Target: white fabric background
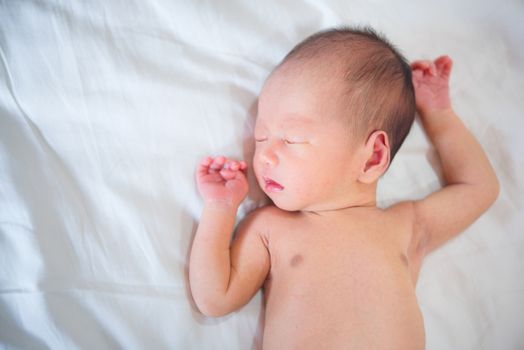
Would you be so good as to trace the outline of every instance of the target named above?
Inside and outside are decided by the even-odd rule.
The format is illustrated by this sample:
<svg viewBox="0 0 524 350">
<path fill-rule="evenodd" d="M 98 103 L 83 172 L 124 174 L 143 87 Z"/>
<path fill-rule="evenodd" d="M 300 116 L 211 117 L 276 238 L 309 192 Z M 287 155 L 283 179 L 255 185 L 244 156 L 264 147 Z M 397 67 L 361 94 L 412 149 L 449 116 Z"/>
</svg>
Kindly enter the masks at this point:
<svg viewBox="0 0 524 350">
<path fill-rule="evenodd" d="M 192 304 L 187 281 L 188 253 L 202 205 L 193 180 L 196 162 L 203 156 L 223 154 L 248 160 L 252 153 L 251 133 L 257 96 L 268 72 L 296 43 L 317 30 L 341 24 L 369 24 L 386 34 L 410 60 L 448 54 L 455 60 L 450 90 L 456 111 L 485 148 L 500 178 L 502 189 L 497 203 L 462 235 L 426 258 L 416 292 L 425 318 L 428 349 L 524 349 L 524 255 L 523 220 L 524 82 L 524 4 L 520 1 L 343 1 L 174 1 L 168 0 L 30 1 L 0 0 L 0 344 L 7 349 L 91 349 L 114 348 L 139 349 L 255 349 L 261 318 L 261 293 L 239 311 L 219 319 L 201 317 Z M 401 199 L 420 198 L 439 187 L 439 171 L 434 152 L 417 123 L 379 186 L 379 201 L 384 206 Z M 238 219 L 263 201 L 251 177 L 252 189 Z"/>
</svg>

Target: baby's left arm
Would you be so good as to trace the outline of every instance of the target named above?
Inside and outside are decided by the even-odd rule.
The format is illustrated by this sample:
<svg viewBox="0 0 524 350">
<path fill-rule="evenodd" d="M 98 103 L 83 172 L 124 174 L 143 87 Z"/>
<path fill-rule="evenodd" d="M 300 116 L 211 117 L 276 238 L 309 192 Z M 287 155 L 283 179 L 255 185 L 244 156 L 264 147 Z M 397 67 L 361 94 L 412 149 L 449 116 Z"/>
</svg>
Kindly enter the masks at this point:
<svg viewBox="0 0 524 350">
<path fill-rule="evenodd" d="M 422 200 L 412 202 L 415 232 L 413 237 L 419 237 L 425 255 L 457 235 L 477 219 L 484 211 L 488 209 L 498 196 L 499 184 L 495 173 L 486 155 L 477 141 L 454 112 L 450 103 L 448 83 L 452 62 L 448 56 L 442 56 L 433 62 L 429 61 L 415 61 L 412 66 L 417 108 L 425 131 L 438 152 L 446 185 Z"/>
</svg>

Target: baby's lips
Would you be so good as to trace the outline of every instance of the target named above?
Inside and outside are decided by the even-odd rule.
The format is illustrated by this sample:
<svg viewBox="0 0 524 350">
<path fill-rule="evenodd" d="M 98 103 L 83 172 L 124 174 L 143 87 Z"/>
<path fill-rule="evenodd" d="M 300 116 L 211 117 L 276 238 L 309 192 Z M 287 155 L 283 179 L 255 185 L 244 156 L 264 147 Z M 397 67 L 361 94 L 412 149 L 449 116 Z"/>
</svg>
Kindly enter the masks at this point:
<svg viewBox="0 0 524 350">
<path fill-rule="evenodd" d="M 263 179 L 265 183 L 265 189 L 271 192 L 279 192 L 283 190 L 284 188 L 284 186 L 273 180 L 264 176 Z"/>
</svg>

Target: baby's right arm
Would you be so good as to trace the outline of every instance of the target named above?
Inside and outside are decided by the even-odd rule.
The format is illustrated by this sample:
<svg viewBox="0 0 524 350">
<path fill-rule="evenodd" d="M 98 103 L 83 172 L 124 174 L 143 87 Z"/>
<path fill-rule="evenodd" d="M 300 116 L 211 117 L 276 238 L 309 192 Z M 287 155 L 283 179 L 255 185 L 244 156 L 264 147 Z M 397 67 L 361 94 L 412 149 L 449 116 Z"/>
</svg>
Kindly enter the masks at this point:
<svg viewBox="0 0 524 350">
<path fill-rule="evenodd" d="M 222 157 L 214 158 L 208 157 L 200 163 L 197 172 L 197 180 L 199 191 L 204 199 L 203 213 L 192 246 L 189 267 L 189 277 L 191 290 L 194 300 L 201 312 L 209 316 L 221 316 L 229 313 L 248 302 L 261 286 L 269 270 L 270 261 L 268 252 L 260 233 L 260 210 L 252 213 L 239 225 L 236 236 L 230 248 L 230 241 L 233 230 L 238 207 L 247 194 L 248 186 L 245 173 L 248 168 L 244 162 L 229 161 Z"/>
</svg>

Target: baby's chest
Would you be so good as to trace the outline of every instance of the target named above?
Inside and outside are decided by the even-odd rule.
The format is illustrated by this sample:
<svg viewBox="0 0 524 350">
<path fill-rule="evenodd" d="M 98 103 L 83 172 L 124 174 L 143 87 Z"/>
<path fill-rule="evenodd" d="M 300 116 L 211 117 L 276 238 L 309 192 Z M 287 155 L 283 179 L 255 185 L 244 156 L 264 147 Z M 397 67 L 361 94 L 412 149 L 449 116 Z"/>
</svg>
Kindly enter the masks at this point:
<svg viewBox="0 0 524 350">
<path fill-rule="evenodd" d="M 402 245 L 396 240 L 393 232 L 347 228 L 328 230 L 316 229 L 312 226 L 296 226 L 286 231 L 272 236 L 270 240 L 271 270 L 264 286 L 264 295 L 266 310 L 266 334 L 278 340 L 278 344 L 285 339 L 305 339 L 315 333 L 304 343 L 311 347 L 310 339 L 319 339 L 323 342 L 343 338 L 344 344 L 374 333 L 378 328 L 393 335 L 400 334 L 397 328 L 408 329 L 409 334 L 421 329 L 420 316 L 406 258 L 403 253 Z M 371 335 L 369 341 L 376 341 L 375 337 Z M 295 325 L 290 330 L 289 325 Z"/>
<path fill-rule="evenodd" d="M 271 266 L 270 277 L 273 281 L 282 285 L 325 286 L 348 288 L 358 285 L 363 286 L 386 285 L 398 283 L 399 278 L 403 280 L 409 276 L 407 260 L 402 250 L 394 240 L 374 232 L 361 232 L 348 230 L 333 232 L 327 232 L 320 230 L 305 229 L 303 230 L 291 230 L 281 235 L 277 238 L 273 237 L 270 248 L 271 258 Z"/>
</svg>

